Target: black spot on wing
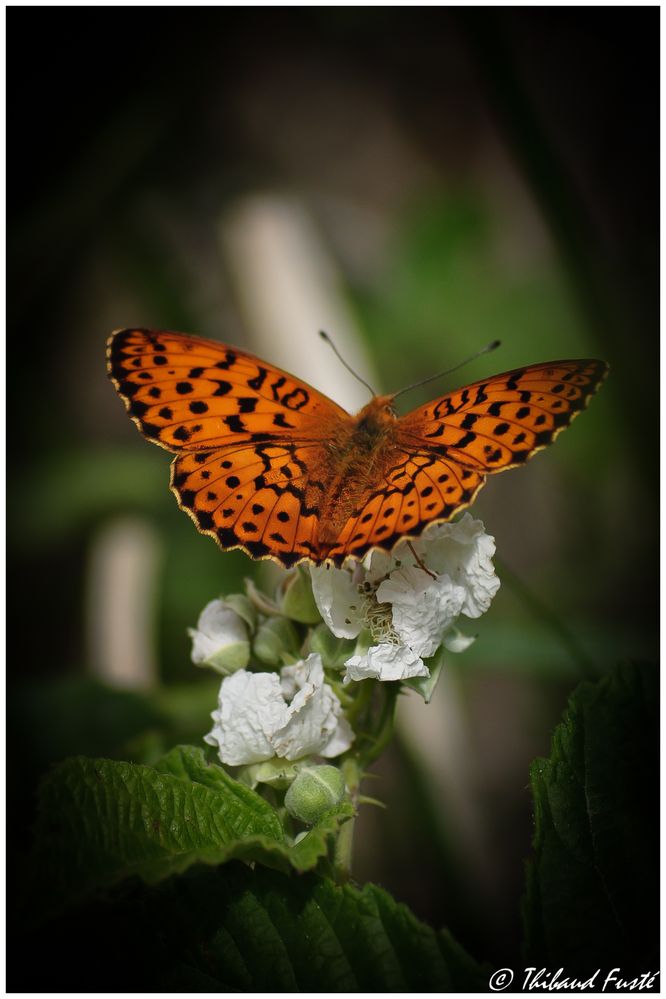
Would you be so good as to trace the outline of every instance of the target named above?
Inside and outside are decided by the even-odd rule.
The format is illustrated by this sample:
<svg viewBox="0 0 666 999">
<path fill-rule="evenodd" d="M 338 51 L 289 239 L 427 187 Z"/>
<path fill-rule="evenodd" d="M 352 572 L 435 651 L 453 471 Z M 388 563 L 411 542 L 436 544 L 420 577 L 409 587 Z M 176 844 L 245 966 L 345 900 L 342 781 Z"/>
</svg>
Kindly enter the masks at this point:
<svg viewBox="0 0 666 999">
<path fill-rule="evenodd" d="M 224 418 L 224 422 L 233 433 L 241 433 L 246 432 L 246 428 L 242 420 L 238 415 L 234 414 Z"/>
<path fill-rule="evenodd" d="M 286 429 L 295 429 L 294 425 L 287 422 L 285 415 L 283 413 L 279 413 L 274 416 L 272 421 L 274 426 Z"/>
</svg>

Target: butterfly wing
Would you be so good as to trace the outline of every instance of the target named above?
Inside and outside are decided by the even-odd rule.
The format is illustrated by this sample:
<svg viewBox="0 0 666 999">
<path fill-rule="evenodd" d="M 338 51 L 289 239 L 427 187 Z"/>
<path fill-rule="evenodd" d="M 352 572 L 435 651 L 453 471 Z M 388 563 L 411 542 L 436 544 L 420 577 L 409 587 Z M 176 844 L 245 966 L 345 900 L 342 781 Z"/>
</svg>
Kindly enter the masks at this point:
<svg viewBox="0 0 666 999">
<path fill-rule="evenodd" d="M 132 418 L 147 439 L 176 454 L 171 473 L 171 488 L 201 532 L 214 536 L 222 548 L 242 548 L 255 558 L 271 557 L 289 566 L 315 552 L 320 500 L 327 486 L 326 441 L 334 438 L 352 420 L 345 411 L 306 383 L 240 350 L 200 338 L 168 331 L 131 329 L 114 332 L 108 343 L 108 371 Z"/>
<path fill-rule="evenodd" d="M 322 532 L 319 513 L 330 505 L 330 487 L 337 474 L 333 457 L 341 440 L 349 440 L 355 421 L 332 401 L 298 379 L 238 349 L 174 332 L 135 329 L 117 331 L 108 342 L 109 373 L 134 422 L 148 439 L 177 454 L 172 466 L 171 488 L 200 531 L 215 537 L 222 549 L 241 548 L 254 558 L 274 558 L 286 567 L 304 559 L 342 561 L 349 555 L 360 557 L 372 547 L 389 549 L 404 536 L 416 536 L 433 520 L 448 520 L 471 503 L 488 475 L 520 465 L 553 440 L 585 406 L 607 373 L 605 361 L 556 361 L 515 370 L 475 383 L 427 404 L 399 419 L 382 464 L 356 495 L 353 511 L 329 539 L 330 523 Z M 346 484 L 353 492 L 363 477 L 358 480 Z"/>
<path fill-rule="evenodd" d="M 569 360 L 549 362 L 518 369 L 473 384 L 418 408 L 400 420 L 401 438 L 421 448 L 484 474 L 499 472 L 522 464 L 553 441 L 585 407 L 607 374 L 608 366 L 601 360 Z"/>
<path fill-rule="evenodd" d="M 519 466 L 554 440 L 586 405 L 607 374 L 607 364 L 599 360 L 567 360 L 529 366 L 483 380 L 427 403 L 398 420 L 395 451 L 377 487 L 367 491 L 344 527 L 329 556 L 338 561 L 351 554 L 360 557 L 373 547 L 389 549 L 405 535 L 416 536 L 433 520 L 446 521 L 471 504 L 489 475 Z"/>
<path fill-rule="evenodd" d="M 458 463 L 434 456 L 409 444 L 395 451 L 378 487 L 370 489 L 361 497 L 356 509 L 343 528 L 336 543 L 327 554 L 337 564 L 350 555 L 360 558 L 374 546 L 390 551 L 403 536 L 418 536 L 426 524 L 434 520 L 446 520 L 471 503 L 486 479 L 476 470 L 461 467 Z"/>
</svg>

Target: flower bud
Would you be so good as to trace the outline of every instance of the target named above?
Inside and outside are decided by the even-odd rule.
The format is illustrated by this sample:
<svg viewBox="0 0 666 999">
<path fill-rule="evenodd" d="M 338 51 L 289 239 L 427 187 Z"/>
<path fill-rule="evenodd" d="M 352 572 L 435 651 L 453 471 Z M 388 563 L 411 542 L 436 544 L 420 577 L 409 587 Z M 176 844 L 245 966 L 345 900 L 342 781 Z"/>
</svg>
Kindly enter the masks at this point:
<svg viewBox="0 0 666 999">
<path fill-rule="evenodd" d="M 345 783 L 341 770 L 329 765 L 302 767 L 285 795 L 285 807 L 291 816 L 311 826 L 324 814 L 340 802 L 345 795 Z"/>
<path fill-rule="evenodd" d="M 313 596 L 311 580 L 308 572 L 299 566 L 291 577 L 287 581 L 283 592 L 280 609 L 283 614 L 295 621 L 305 624 L 314 624 L 320 621 L 321 617 Z"/>
<path fill-rule="evenodd" d="M 270 667 L 282 666 L 285 662 L 297 660 L 299 652 L 299 637 L 293 623 L 286 618 L 276 617 L 267 620 L 259 627 L 253 641 L 252 648 L 254 654 L 261 663 Z"/>
<path fill-rule="evenodd" d="M 229 675 L 247 666 L 250 654 L 250 647 L 246 623 L 226 601 L 218 599 L 208 603 L 200 615 L 196 629 L 188 628 L 188 633 L 193 642 L 191 656 L 195 665 L 209 667 L 224 675 Z"/>
</svg>

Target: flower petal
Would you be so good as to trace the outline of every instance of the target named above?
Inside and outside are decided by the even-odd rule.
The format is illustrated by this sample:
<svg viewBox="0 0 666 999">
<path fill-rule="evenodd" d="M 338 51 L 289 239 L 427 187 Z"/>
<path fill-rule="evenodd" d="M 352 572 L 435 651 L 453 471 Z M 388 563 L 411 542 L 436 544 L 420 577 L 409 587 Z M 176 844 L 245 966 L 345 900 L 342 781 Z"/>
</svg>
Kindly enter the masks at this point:
<svg viewBox="0 0 666 999">
<path fill-rule="evenodd" d="M 313 595 L 322 618 L 335 636 L 350 639 L 357 637 L 361 629 L 361 621 L 359 611 L 361 600 L 356 583 L 348 570 L 335 568 L 329 565 L 310 566 Z"/>
<path fill-rule="evenodd" d="M 448 574 L 454 582 L 464 588 L 466 596 L 461 611 L 468 617 L 477 618 L 487 611 L 500 585 L 492 560 L 495 550 L 495 539 L 486 533 L 482 522 L 465 513 L 458 522 L 430 526 L 419 541 L 426 549 L 425 559 L 429 568 L 440 574 Z"/>
<path fill-rule="evenodd" d="M 418 566 L 405 564 L 391 573 L 389 579 L 382 582 L 376 592 L 378 601 L 391 603 L 393 624 L 398 637 L 419 656 L 428 657 L 434 654 L 440 644 L 444 631 L 450 628 L 462 610 L 466 594 L 464 588 L 454 584 L 447 574 L 434 579 Z"/>
<path fill-rule="evenodd" d="M 354 656 L 347 660 L 344 682 L 373 678 L 385 681 L 402 680 L 417 676 L 428 676 L 429 672 L 424 662 L 413 650 L 406 646 L 398 645 L 381 644 L 370 647 L 365 655 Z"/>
<path fill-rule="evenodd" d="M 324 682 L 324 674 L 320 654 L 312 653 L 304 662 L 285 668 L 281 671 L 283 692 L 287 693 L 296 690 L 288 709 L 289 715 L 287 722 L 274 736 L 272 741 L 278 755 L 291 760 L 313 754 L 331 757 L 347 750 L 353 739 L 353 734 L 346 720 L 342 716 L 342 708 L 339 700 L 330 686 Z"/>
</svg>

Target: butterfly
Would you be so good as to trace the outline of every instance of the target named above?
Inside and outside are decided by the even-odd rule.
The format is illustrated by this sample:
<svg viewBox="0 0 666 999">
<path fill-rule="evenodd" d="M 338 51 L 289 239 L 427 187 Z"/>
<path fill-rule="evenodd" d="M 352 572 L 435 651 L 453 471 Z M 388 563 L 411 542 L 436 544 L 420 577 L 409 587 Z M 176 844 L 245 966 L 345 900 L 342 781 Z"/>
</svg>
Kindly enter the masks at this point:
<svg viewBox="0 0 666 999">
<path fill-rule="evenodd" d="M 390 550 L 397 541 L 418 536 L 428 523 L 448 520 L 472 503 L 489 475 L 517 467 L 552 442 L 585 406 L 608 372 L 607 363 L 594 359 L 553 361 L 521 368 L 475 382 L 397 417 L 392 406 L 394 395 L 376 396 L 354 417 L 307 383 L 235 347 L 178 332 L 123 328 L 111 334 L 107 353 L 109 374 L 133 421 L 148 440 L 175 454 L 171 469 L 171 489 L 200 532 L 213 536 L 223 550 L 241 549 L 255 559 L 271 558 L 287 568 L 301 561 L 342 563 L 349 556 L 360 558 L 373 547 Z"/>
</svg>

